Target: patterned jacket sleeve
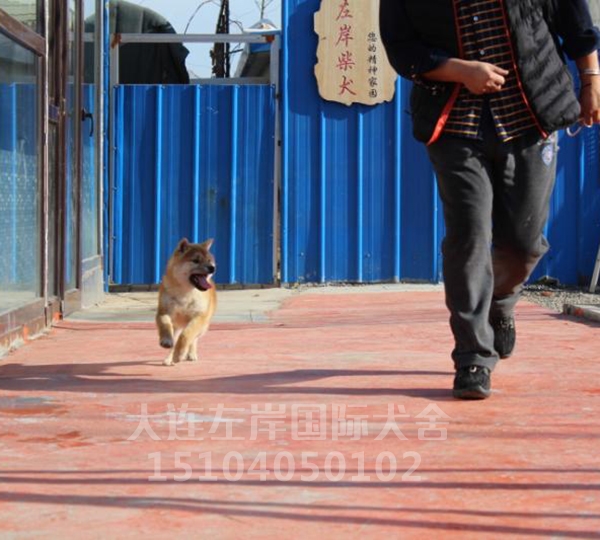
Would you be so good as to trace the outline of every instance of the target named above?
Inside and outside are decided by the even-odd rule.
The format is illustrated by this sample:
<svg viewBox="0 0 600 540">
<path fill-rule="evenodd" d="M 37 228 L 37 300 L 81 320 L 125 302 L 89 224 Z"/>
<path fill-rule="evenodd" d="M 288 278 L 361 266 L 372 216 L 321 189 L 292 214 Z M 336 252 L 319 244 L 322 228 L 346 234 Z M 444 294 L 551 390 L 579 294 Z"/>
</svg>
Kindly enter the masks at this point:
<svg viewBox="0 0 600 540">
<path fill-rule="evenodd" d="M 389 60 L 392 66 L 400 76 L 411 79 L 417 83 L 420 79 L 419 75 L 436 68 L 448 58 L 449 54 L 444 51 L 430 47 L 426 43 L 422 43 L 406 12 L 403 0 L 380 0 L 380 12 L 379 21 L 381 38 Z"/>
<path fill-rule="evenodd" d="M 549 9 L 547 15 L 547 20 L 550 28 L 561 40 L 562 48 L 569 58 L 573 60 L 587 55 L 600 48 L 600 32 L 593 24 L 588 5 L 586 0 L 549 0 Z"/>
</svg>

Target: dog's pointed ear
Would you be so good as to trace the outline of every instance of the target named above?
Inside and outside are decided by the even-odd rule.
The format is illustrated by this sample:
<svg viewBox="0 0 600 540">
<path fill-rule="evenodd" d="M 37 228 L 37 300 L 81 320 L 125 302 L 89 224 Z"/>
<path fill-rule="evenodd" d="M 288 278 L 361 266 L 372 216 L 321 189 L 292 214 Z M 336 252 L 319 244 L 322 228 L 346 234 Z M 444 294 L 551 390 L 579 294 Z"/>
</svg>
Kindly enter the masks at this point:
<svg viewBox="0 0 600 540">
<path fill-rule="evenodd" d="M 187 238 L 182 238 L 178 244 L 176 250 L 176 252 L 183 253 L 187 249 L 190 244 Z"/>
<path fill-rule="evenodd" d="M 201 244 L 201 248 L 202 247 L 208 251 L 211 247 L 214 241 L 214 239 L 212 238 L 210 238 Z"/>
</svg>

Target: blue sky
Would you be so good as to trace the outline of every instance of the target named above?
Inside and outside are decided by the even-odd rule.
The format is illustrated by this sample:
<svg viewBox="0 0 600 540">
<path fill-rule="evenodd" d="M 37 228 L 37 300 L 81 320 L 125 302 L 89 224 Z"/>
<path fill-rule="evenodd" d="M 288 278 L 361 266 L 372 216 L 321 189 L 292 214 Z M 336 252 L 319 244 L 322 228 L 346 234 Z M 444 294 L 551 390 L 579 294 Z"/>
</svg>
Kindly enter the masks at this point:
<svg viewBox="0 0 600 540">
<path fill-rule="evenodd" d="M 190 18 L 199 4 L 206 0 L 128 0 L 139 5 L 150 8 L 164 16 L 173 26 L 178 33 L 183 33 Z M 214 33 L 219 10 L 219 1 L 208 3 L 202 6 L 190 24 L 187 33 Z M 211 65 L 209 54 L 210 45 L 199 45 L 185 44 L 190 51 L 186 64 L 189 70 L 201 77 L 210 77 Z M 253 0 L 230 0 L 230 13 L 231 19 L 238 21 L 246 28 L 259 21 L 259 10 Z M 281 0 L 276 0 L 268 7 L 265 17 L 273 22 L 277 27 L 281 27 Z M 231 33 L 239 33 L 238 28 L 232 24 Z"/>
</svg>

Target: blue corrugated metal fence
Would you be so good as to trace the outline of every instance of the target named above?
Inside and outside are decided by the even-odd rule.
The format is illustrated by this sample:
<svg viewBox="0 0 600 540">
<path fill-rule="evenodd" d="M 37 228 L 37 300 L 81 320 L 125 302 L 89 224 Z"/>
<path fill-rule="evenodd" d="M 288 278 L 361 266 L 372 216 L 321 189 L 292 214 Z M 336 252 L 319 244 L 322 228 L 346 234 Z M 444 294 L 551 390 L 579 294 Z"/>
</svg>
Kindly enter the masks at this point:
<svg viewBox="0 0 600 540">
<path fill-rule="evenodd" d="M 313 16 L 320 6 L 320 0 L 283 0 L 283 65 L 282 74 L 283 158 L 282 181 L 282 281 L 287 282 L 355 281 L 362 282 L 408 280 L 436 281 L 440 279 L 443 218 L 433 175 L 424 147 L 412 139 L 410 118 L 407 113 L 410 82 L 398 81 L 395 101 L 373 107 L 355 105 L 348 107 L 319 98 L 314 71 L 318 38 L 313 29 Z M 532 278 L 547 274 L 571 284 L 587 280 L 592 273 L 596 250 L 600 237 L 600 209 L 598 131 L 595 127 L 572 140 L 561 133 L 557 182 L 547 233 L 552 247 Z"/>
<path fill-rule="evenodd" d="M 119 284 L 159 283 L 167 261 L 179 239 L 184 236 L 195 242 L 211 237 L 215 239 L 213 250 L 216 256 L 219 283 L 272 283 L 274 279 L 274 164 L 274 90 L 269 85 L 235 86 L 152 86 L 118 86 L 115 90 L 115 115 L 114 206 L 112 213 L 114 236 L 112 282 Z"/>
<path fill-rule="evenodd" d="M 275 95 L 271 86 L 121 86 L 116 89 L 116 128 L 114 228 L 112 282 L 117 283 L 156 283 L 175 244 L 182 235 L 197 240 L 215 236 L 220 283 L 272 283 L 275 273 L 274 255 L 279 247 L 281 282 L 378 282 L 412 280 L 436 282 L 441 279 L 441 241 L 444 235 L 443 216 L 432 171 L 423 145 L 414 141 L 407 112 L 410 83 L 398 80 L 395 100 L 373 107 L 326 102 L 319 97 L 314 72 L 317 42 L 312 23 L 320 0 L 284 0 L 281 85 L 282 147 L 279 231 L 274 228 L 274 151 Z M 590 279 L 600 235 L 599 139 L 597 127 L 572 139 L 560 134 L 559 167 L 547 232 L 552 247 L 532 278 L 549 275 L 571 285 Z"/>
</svg>

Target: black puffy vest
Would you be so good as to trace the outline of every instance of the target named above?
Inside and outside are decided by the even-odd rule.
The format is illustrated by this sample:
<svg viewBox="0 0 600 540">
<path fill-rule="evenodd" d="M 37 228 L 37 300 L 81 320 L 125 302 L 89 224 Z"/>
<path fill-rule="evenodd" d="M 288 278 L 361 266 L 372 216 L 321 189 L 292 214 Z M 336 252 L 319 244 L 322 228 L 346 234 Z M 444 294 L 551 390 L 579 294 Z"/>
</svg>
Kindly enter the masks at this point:
<svg viewBox="0 0 600 540">
<path fill-rule="evenodd" d="M 551 0 L 504 0 L 508 17 L 509 28 L 519 76 L 527 100 L 542 129 L 548 133 L 564 128 L 577 121 L 580 107 L 574 91 L 572 77 L 566 63 L 564 55 L 556 38 L 550 30 L 554 15 Z M 454 20 L 452 0 L 404 0 L 408 16 L 424 43 L 459 57 L 458 40 L 455 25 L 447 23 Z M 413 132 L 416 139 L 425 142 L 429 141 L 440 116 L 456 85 L 451 83 L 440 83 L 431 88 L 414 84 L 411 94 L 411 112 L 413 119 Z"/>
</svg>

